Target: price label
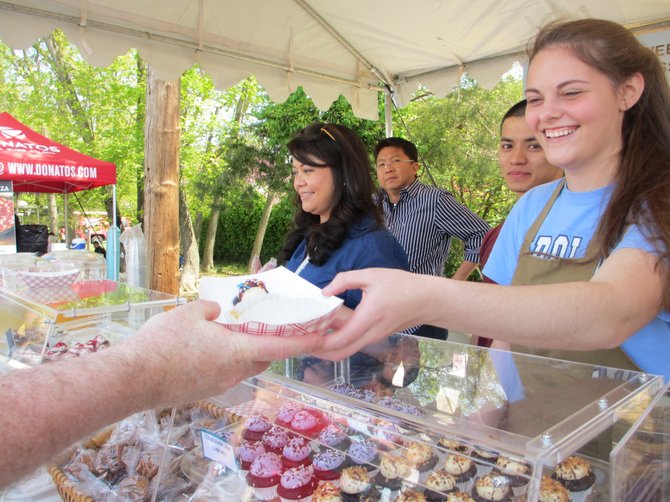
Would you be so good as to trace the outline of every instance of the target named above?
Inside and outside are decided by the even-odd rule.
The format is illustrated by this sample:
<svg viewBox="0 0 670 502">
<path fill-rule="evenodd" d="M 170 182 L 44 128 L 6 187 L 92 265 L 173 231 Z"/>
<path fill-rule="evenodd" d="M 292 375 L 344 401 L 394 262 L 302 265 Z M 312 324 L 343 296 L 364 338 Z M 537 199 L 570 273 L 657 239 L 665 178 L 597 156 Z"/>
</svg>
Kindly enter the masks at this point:
<svg viewBox="0 0 670 502">
<path fill-rule="evenodd" d="M 237 471 L 238 469 L 234 454 L 234 447 L 222 437 L 210 431 L 201 428 L 201 436 L 203 455 L 206 458 L 210 460 L 223 465 L 233 471 Z"/>
</svg>

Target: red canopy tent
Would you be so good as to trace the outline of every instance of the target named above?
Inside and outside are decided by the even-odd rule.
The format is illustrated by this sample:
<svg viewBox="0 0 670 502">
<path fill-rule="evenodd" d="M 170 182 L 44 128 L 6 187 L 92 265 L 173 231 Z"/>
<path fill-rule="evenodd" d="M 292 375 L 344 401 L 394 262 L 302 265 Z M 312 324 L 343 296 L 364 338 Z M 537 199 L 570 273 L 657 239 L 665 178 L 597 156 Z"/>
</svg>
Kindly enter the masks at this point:
<svg viewBox="0 0 670 502">
<path fill-rule="evenodd" d="M 108 185 L 114 185 L 116 181 L 116 169 L 115 164 L 90 157 L 58 143 L 36 132 L 17 120 L 8 113 L 4 112 L 0 114 L 0 180 L 13 181 L 14 192 L 33 192 L 68 193 Z"/>
<path fill-rule="evenodd" d="M 83 154 L 54 141 L 36 132 L 4 111 L 0 116 L 0 180 L 13 181 L 13 192 L 69 193 L 114 184 L 113 201 L 113 223 L 112 228 L 116 229 L 116 168 L 115 164 L 97 159 Z M 118 259 L 117 240 L 108 236 L 108 277 L 116 279 L 118 268 Z"/>
</svg>

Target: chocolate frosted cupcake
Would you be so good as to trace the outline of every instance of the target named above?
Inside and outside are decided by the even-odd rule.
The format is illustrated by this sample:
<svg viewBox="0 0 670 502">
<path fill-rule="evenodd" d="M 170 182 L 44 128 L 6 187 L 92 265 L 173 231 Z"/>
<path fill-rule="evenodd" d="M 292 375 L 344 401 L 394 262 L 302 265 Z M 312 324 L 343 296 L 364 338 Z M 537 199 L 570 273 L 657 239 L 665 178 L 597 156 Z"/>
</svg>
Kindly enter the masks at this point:
<svg viewBox="0 0 670 502">
<path fill-rule="evenodd" d="M 376 446 L 371 442 L 367 440 L 363 440 L 359 441 L 353 441 L 347 451 L 348 459 L 348 463 L 353 466 L 362 466 L 369 470 L 373 470 L 378 463 L 379 459 Z"/>
<path fill-rule="evenodd" d="M 472 485 L 472 482 L 476 474 L 477 470 L 472 460 L 467 457 L 455 454 L 449 454 L 445 461 L 444 470 L 455 477 L 459 490 L 468 493 Z"/>
<path fill-rule="evenodd" d="M 538 502 L 571 502 L 571 497 L 569 491 L 559 482 L 543 474 L 541 482 Z"/>
<path fill-rule="evenodd" d="M 472 492 L 472 498 L 477 502 L 510 502 L 515 498 L 507 477 L 503 475 L 494 473 L 490 473 L 476 480 Z"/>
<path fill-rule="evenodd" d="M 361 502 L 369 500 L 377 500 L 379 495 L 371 480 L 368 472 L 365 468 L 358 466 L 344 468 L 340 479 L 341 491 L 341 497 L 344 502 Z"/>
<path fill-rule="evenodd" d="M 576 456 L 571 456 L 557 465 L 553 474 L 552 478 L 560 482 L 571 494 L 574 500 L 581 500 L 587 496 L 591 491 L 596 480 L 595 475 L 589 463 L 585 460 Z"/>
<path fill-rule="evenodd" d="M 432 447 L 427 444 L 418 442 L 413 442 L 409 444 L 404 452 L 404 456 L 411 466 L 418 470 L 420 472 L 425 472 L 434 468 L 438 461 L 438 456 Z"/>
<path fill-rule="evenodd" d="M 425 497 L 428 502 L 442 502 L 446 500 L 446 494 L 454 491 L 457 489 L 456 478 L 444 470 L 433 471 L 424 481 L 423 483 L 426 487 L 424 493 Z"/>
<path fill-rule="evenodd" d="M 381 488 L 387 488 L 394 492 L 398 491 L 401 487 L 403 480 L 409 476 L 411 472 L 411 468 L 407 461 L 403 458 L 386 453 L 382 453 L 380 456 L 379 471 L 373 481 Z"/>
</svg>

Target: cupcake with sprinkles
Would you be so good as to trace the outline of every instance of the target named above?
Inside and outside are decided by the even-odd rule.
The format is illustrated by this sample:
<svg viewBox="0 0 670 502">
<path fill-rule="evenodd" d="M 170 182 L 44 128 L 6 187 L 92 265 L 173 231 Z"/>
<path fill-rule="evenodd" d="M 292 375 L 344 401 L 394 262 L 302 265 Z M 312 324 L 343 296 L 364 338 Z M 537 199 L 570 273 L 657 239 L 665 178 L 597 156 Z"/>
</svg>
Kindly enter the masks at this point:
<svg viewBox="0 0 670 502">
<path fill-rule="evenodd" d="M 495 467 L 492 472 L 505 475 L 509 479 L 509 483 L 516 495 L 522 495 L 525 493 L 529 480 L 530 466 L 524 461 L 520 459 L 508 456 L 500 455 L 496 461 Z"/>
<path fill-rule="evenodd" d="M 479 478 L 475 481 L 472 493 L 472 498 L 477 502 L 511 502 L 514 497 L 508 478 L 502 475 L 491 472 Z"/>
<path fill-rule="evenodd" d="M 404 480 L 410 476 L 412 470 L 410 465 L 404 458 L 386 453 L 380 454 L 379 470 L 374 479 L 375 484 L 381 489 L 388 488 L 391 492 L 393 496 L 401 487 Z"/>
<path fill-rule="evenodd" d="M 291 421 L 290 426 L 291 430 L 301 435 L 311 438 L 316 437 L 319 433 L 327 424 L 325 423 L 324 418 L 321 414 L 315 414 L 310 410 L 304 409 L 297 412 Z"/>
<path fill-rule="evenodd" d="M 283 468 L 280 456 L 274 453 L 264 453 L 255 459 L 251 465 L 249 471 L 246 475 L 247 482 L 253 489 L 254 495 L 261 500 L 270 500 L 276 497 L 277 493 L 277 486 L 280 481 Z"/>
<path fill-rule="evenodd" d="M 470 458 L 452 453 L 447 455 L 443 468 L 448 473 L 454 476 L 458 487 L 460 491 L 467 493 L 471 490 L 472 483 L 477 471 L 476 467 Z"/>
<path fill-rule="evenodd" d="M 284 447 L 289 442 L 291 438 L 285 430 L 277 426 L 272 426 L 269 430 L 264 433 L 262 437 L 262 443 L 266 451 L 275 453 L 281 455 Z"/>
<path fill-rule="evenodd" d="M 568 490 L 559 482 L 543 474 L 541 481 L 538 502 L 571 502 L 572 499 Z"/>
<path fill-rule="evenodd" d="M 553 474 L 552 478 L 561 483 L 570 493 L 573 500 L 579 502 L 585 499 L 590 493 L 596 481 L 596 478 L 590 464 L 585 460 L 577 456 L 570 456 L 562 462 L 557 465 Z"/>
<path fill-rule="evenodd" d="M 310 501 L 317 486 L 317 481 L 314 477 L 313 468 L 310 464 L 306 466 L 300 466 L 288 469 L 281 476 L 277 492 L 282 502 L 306 502 Z"/>
<path fill-rule="evenodd" d="M 354 466 L 361 466 L 368 470 L 373 470 L 379 461 L 379 458 L 376 446 L 371 441 L 365 440 L 361 440 L 359 441 L 353 441 L 347 451 L 349 465 Z"/>
<path fill-rule="evenodd" d="M 342 451 L 346 451 L 351 444 L 351 440 L 345 432 L 342 426 L 334 423 L 331 423 L 322 430 L 318 435 L 317 440 L 322 446 Z"/>
<path fill-rule="evenodd" d="M 241 470 L 248 471 L 253 461 L 259 456 L 266 452 L 264 447 L 261 441 L 251 441 L 243 440 L 237 449 L 237 454 L 240 464 Z"/>
<path fill-rule="evenodd" d="M 312 464 L 314 468 L 315 477 L 320 480 L 335 481 L 339 479 L 341 472 L 345 465 L 345 454 L 336 450 L 329 449 L 317 453 L 312 460 Z"/>
<path fill-rule="evenodd" d="M 307 465 L 311 463 L 311 458 L 312 452 L 308 440 L 302 437 L 296 437 L 289 440 L 282 450 L 282 461 L 285 468 L 290 468 Z"/>
<path fill-rule="evenodd" d="M 424 492 L 424 496 L 428 502 L 442 502 L 446 500 L 446 494 L 457 490 L 456 478 L 444 470 L 436 470 L 429 474 L 423 483 L 426 488 Z"/>
<path fill-rule="evenodd" d="M 434 468 L 438 461 L 438 457 L 433 447 L 425 443 L 419 442 L 412 442 L 406 446 L 404 453 L 404 457 L 412 467 L 416 469 L 420 472 L 425 472 Z"/>
<path fill-rule="evenodd" d="M 282 427 L 288 428 L 296 413 L 302 410 L 303 406 L 293 402 L 287 402 L 278 408 L 276 413 L 274 423 Z"/>
<path fill-rule="evenodd" d="M 312 497 L 312 502 L 342 502 L 341 493 L 341 489 L 333 483 L 327 480 L 326 482 L 319 484 Z"/>
<path fill-rule="evenodd" d="M 477 472 L 479 476 L 483 476 L 491 471 L 495 465 L 499 455 L 495 451 L 479 447 L 473 449 L 471 453 L 471 458 L 474 460 L 477 467 Z"/>
<path fill-rule="evenodd" d="M 379 499 L 379 493 L 371 481 L 369 473 L 365 468 L 358 466 L 344 468 L 340 479 L 341 495 L 342 501 L 347 502 L 358 502 L 375 501 Z"/>
<path fill-rule="evenodd" d="M 255 415 L 246 420 L 245 424 L 245 428 L 242 433 L 243 439 L 251 441 L 257 441 L 262 439 L 264 433 L 268 431 L 273 425 L 264 417 L 260 415 Z"/>
</svg>

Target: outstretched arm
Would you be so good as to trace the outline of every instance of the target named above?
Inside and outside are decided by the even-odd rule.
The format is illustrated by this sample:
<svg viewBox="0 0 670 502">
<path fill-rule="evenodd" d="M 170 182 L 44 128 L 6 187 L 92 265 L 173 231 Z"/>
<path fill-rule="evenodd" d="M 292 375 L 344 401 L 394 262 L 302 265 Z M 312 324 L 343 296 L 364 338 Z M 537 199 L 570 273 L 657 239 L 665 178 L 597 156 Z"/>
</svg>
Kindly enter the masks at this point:
<svg viewBox="0 0 670 502">
<path fill-rule="evenodd" d="M 271 361 L 313 351 L 322 342 L 319 336 L 281 337 L 245 335 L 231 332 L 211 320 L 218 316 L 220 307 L 214 302 L 198 301 L 151 318 L 135 336 L 106 350 L 78 358 L 44 364 L 34 368 L 14 371 L 0 379 L 0 487 L 17 480 L 77 440 L 101 428 L 142 410 L 180 404 L 216 395 L 245 378 L 263 371 Z"/>
<path fill-rule="evenodd" d="M 661 271 L 655 269 L 656 257 L 636 249 L 621 249 L 611 255 L 590 281 L 536 286 L 503 286 L 460 281 L 396 271 L 373 269 L 339 274 L 332 283 L 323 290 L 325 294 L 336 294 L 348 288 L 363 289 L 363 299 L 351 318 L 337 330 L 325 337 L 320 357 L 337 360 L 404 328 L 419 324 L 430 324 L 528 346 L 577 350 L 616 347 L 657 315 L 660 309 L 663 288 Z"/>
</svg>

